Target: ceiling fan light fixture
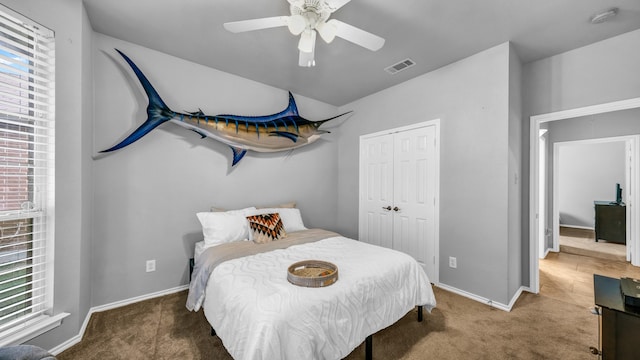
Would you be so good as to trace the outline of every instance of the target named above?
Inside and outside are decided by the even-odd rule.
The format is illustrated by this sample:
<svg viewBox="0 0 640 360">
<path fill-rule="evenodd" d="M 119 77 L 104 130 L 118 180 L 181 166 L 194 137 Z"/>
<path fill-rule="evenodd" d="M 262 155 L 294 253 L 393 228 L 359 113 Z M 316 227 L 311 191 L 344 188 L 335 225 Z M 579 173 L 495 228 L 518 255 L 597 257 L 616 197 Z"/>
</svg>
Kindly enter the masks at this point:
<svg viewBox="0 0 640 360">
<path fill-rule="evenodd" d="M 299 54 L 299 66 L 304 67 L 311 67 L 315 66 L 316 62 L 315 61 L 315 54 L 314 52 L 308 53 L 300 51 Z"/>
<path fill-rule="evenodd" d="M 307 23 L 305 17 L 301 15 L 293 15 L 288 17 L 287 21 L 287 25 L 290 32 L 294 35 L 298 35 L 302 33 L 306 28 L 307 27 Z"/>
<path fill-rule="evenodd" d="M 303 32 L 302 32 L 298 46 L 298 48 L 301 52 L 310 53 L 314 52 L 315 43 L 316 37 L 316 32 L 317 31 L 308 29 Z"/>
</svg>

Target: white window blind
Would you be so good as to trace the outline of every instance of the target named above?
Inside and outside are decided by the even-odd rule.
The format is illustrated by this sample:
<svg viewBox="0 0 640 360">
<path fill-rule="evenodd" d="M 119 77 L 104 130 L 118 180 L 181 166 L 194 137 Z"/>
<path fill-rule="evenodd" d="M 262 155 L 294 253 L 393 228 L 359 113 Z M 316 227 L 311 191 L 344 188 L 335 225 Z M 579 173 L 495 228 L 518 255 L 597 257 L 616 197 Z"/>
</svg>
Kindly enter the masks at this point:
<svg viewBox="0 0 640 360">
<path fill-rule="evenodd" d="M 52 309 L 52 265 L 54 168 L 54 33 L 5 8 L 0 6 L 0 339 L 23 329 Z"/>
</svg>

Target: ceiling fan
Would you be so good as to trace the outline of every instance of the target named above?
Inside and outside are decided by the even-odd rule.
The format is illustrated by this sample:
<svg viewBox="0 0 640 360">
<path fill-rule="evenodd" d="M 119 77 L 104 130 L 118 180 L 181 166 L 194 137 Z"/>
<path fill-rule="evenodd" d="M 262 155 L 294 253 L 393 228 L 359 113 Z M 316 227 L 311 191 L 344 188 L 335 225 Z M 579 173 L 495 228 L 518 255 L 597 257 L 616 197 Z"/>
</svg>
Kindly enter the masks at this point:
<svg viewBox="0 0 640 360">
<path fill-rule="evenodd" d="M 329 16 L 352 0 L 287 0 L 290 4 L 291 16 L 279 16 L 224 23 L 224 28 L 232 33 L 236 33 L 277 27 L 286 26 L 293 35 L 301 35 L 298 45 L 299 53 L 299 66 L 308 67 L 315 66 L 314 54 L 315 50 L 316 32 L 327 43 L 331 43 L 336 36 L 373 51 L 379 50 L 384 44 L 385 39 L 335 19 L 329 20 Z"/>
</svg>

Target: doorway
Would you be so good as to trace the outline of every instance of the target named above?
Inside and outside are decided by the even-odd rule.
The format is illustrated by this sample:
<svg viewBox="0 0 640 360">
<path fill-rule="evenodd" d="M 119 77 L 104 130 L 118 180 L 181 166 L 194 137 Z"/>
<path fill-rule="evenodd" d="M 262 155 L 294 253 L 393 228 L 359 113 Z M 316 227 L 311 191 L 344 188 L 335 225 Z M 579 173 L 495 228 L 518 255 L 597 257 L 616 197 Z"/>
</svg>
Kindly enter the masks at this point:
<svg viewBox="0 0 640 360">
<path fill-rule="evenodd" d="M 570 249 L 575 254 L 598 256 L 626 261 L 631 261 L 631 246 L 625 246 L 631 242 L 630 209 L 626 206 L 631 195 L 631 183 L 634 154 L 633 150 L 636 146 L 636 136 L 621 136 L 616 137 L 557 142 L 553 143 L 552 202 L 553 215 L 552 248 L 555 252 L 561 251 L 561 240 L 564 239 L 563 251 Z M 600 239 L 596 239 L 596 227 L 594 211 L 596 202 L 607 204 L 600 210 L 615 211 L 621 223 L 619 237 L 609 238 L 600 234 Z M 621 202 L 617 203 L 617 189 L 621 185 Z M 567 236 L 561 238 L 561 227 Z"/>
<path fill-rule="evenodd" d="M 640 108 L 640 98 L 626 100 L 534 116 L 530 117 L 530 179 L 531 189 L 529 197 L 529 275 L 530 279 L 528 291 L 538 294 L 540 289 L 539 276 L 539 266 L 540 242 L 544 240 L 545 234 L 540 231 L 540 207 L 544 205 L 547 210 L 549 205 L 543 204 L 540 195 L 540 145 L 539 138 L 541 125 L 549 122 L 573 119 L 587 116 L 612 113 L 620 111 Z M 628 188 L 632 195 L 627 199 L 630 209 L 627 220 L 630 239 L 629 244 L 632 264 L 640 267 L 640 248 L 638 236 L 634 236 L 640 227 L 640 214 L 634 210 L 633 204 L 637 203 L 640 198 L 637 191 Z M 640 135 L 635 135 L 634 146 L 632 153 L 630 175 L 632 180 L 627 184 L 638 184 L 639 176 L 639 152 Z"/>
</svg>

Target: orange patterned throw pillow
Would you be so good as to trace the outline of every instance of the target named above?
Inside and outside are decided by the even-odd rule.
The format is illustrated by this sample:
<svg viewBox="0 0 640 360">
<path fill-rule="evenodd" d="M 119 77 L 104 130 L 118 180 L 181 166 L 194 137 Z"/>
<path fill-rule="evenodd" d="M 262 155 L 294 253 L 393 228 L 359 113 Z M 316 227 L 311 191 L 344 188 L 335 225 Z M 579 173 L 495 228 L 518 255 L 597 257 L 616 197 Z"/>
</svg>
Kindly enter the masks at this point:
<svg viewBox="0 0 640 360">
<path fill-rule="evenodd" d="M 286 236 L 283 224 L 278 213 L 272 213 L 268 214 L 264 214 L 249 216 L 247 218 L 251 230 L 253 234 L 253 242 L 260 244 L 266 243 L 280 239 Z"/>
</svg>

